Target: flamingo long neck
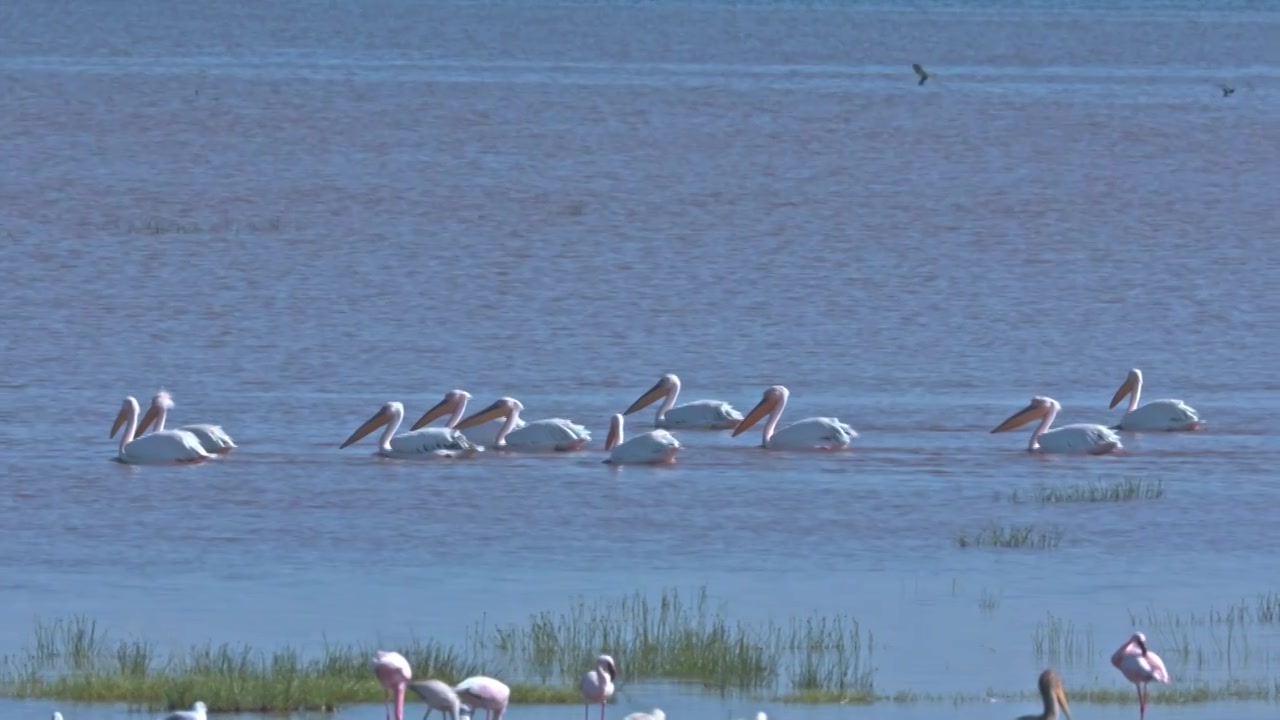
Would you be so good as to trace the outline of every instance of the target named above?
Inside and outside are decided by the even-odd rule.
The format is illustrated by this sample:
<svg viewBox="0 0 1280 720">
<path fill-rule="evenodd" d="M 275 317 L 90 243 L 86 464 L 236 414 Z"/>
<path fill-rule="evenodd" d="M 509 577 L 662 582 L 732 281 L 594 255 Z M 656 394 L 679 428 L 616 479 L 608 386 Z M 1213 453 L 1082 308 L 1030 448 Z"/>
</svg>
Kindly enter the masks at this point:
<svg viewBox="0 0 1280 720">
<path fill-rule="evenodd" d="M 1032 435 L 1028 445 L 1028 451 L 1035 450 L 1038 444 L 1038 438 L 1043 434 L 1048 431 L 1058 412 L 1058 407 L 1052 405 L 1048 412 L 1043 418 Z"/>
<path fill-rule="evenodd" d="M 394 407 L 391 411 L 392 418 L 387 424 L 379 439 L 379 446 L 380 450 L 390 452 L 391 448 L 390 442 L 403 421 L 403 409 L 399 407 Z"/>
<path fill-rule="evenodd" d="M 680 384 L 676 381 L 666 395 L 655 416 L 655 423 L 664 419 L 666 414 L 675 404 L 680 391 Z"/>
<path fill-rule="evenodd" d="M 130 407 L 127 423 L 119 444 L 119 452 L 122 457 L 124 455 L 126 445 L 134 440 L 134 436 L 136 431 L 139 419 L 138 415 L 139 409 L 136 403 L 132 403 Z"/>
<path fill-rule="evenodd" d="M 782 395 L 775 406 L 770 413 L 769 419 L 762 431 L 762 445 L 767 446 L 778 425 L 787 402 L 787 395 Z"/>
<path fill-rule="evenodd" d="M 506 436 L 516 427 L 519 420 L 519 410 L 513 408 L 504 423 L 496 434 L 494 442 L 495 446 L 500 446 L 504 444 Z"/>
<path fill-rule="evenodd" d="M 1140 375 L 1135 384 L 1128 403 L 1127 412 L 1133 412 L 1138 408 L 1142 389 L 1143 381 Z"/>
</svg>

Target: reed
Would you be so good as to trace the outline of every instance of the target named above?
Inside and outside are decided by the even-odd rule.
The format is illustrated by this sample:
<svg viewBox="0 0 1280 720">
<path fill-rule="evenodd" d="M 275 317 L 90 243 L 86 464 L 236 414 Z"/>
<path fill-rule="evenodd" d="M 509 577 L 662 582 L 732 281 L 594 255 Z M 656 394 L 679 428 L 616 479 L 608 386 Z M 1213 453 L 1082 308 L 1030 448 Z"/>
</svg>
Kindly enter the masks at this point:
<svg viewBox="0 0 1280 720">
<path fill-rule="evenodd" d="M 1032 651 L 1037 664 L 1068 668 L 1080 666 L 1093 667 L 1096 661 L 1097 653 L 1092 632 L 1078 630 L 1073 622 L 1057 617 L 1050 613 L 1044 621 L 1038 622 L 1032 640 Z"/>
<path fill-rule="evenodd" d="M 480 672 L 501 677 L 512 686 L 512 703 L 581 703 L 577 681 L 599 652 L 608 652 L 619 660 L 621 682 L 668 681 L 692 683 L 723 692 L 831 692 L 851 697 L 875 695 L 871 661 L 874 639 L 853 618 L 816 616 L 788 621 L 749 624 L 731 621 L 723 607 L 713 607 L 704 588 L 690 598 L 669 589 L 653 600 L 641 594 L 591 603 L 576 601 L 563 614 L 535 613 L 528 622 L 489 629 L 474 625 L 460 647 L 420 638 L 382 644 L 404 653 L 419 678 L 435 677 L 453 683 Z M 310 656 L 291 646 L 267 651 L 245 646 L 205 644 L 161 654 L 153 643 L 142 639 L 113 639 L 90 618 L 81 616 L 36 625 L 30 648 L 0 662 L 0 695 L 49 698 L 83 702 L 118 702 L 149 710 L 187 708 L 198 698 L 217 712 L 278 712 L 334 709 L 345 704 L 381 701 L 382 691 L 368 668 L 374 645 L 327 646 Z"/>
<path fill-rule="evenodd" d="M 1164 496 L 1163 482 L 1159 480 L 1152 481 L 1139 478 L 1126 478 L 1111 482 L 1100 480 L 1075 484 L 1062 487 L 1039 486 L 1028 492 L 1015 490 L 1008 494 L 1009 502 L 1017 504 L 1029 503 L 1050 504 L 1081 503 L 1116 503 L 1158 499 Z"/>
<path fill-rule="evenodd" d="M 971 534 L 962 533 L 956 536 L 956 544 L 962 548 L 1008 548 L 1049 550 L 1058 548 L 1064 532 L 1056 527 L 1041 529 L 1033 525 L 1024 525 L 1004 526 L 992 524 Z"/>
</svg>

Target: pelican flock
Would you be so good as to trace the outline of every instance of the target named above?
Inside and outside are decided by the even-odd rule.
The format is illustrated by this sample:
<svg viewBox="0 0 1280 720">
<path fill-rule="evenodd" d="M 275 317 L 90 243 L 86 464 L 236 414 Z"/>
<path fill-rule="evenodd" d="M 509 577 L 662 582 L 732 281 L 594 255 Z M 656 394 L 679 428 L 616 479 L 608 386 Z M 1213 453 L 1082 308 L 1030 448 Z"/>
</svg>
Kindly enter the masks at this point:
<svg viewBox="0 0 1280 720">
<path fill-rule="evenodd" d="M 675 373 L 666 373 L 621 412 L 610 415 L 603 462 L 612 465 L 662 465 L 674 463 L 686 448 L 676 434 L 691 431 L 726 431 L 734 439 L 764 420 L 759 447 L 781 451 L 835 451 L 848 449 L 859 436 L 851 425 L 835 417 L 806 417 L 784 426 L 780 423 L 791 393 L 784 384 L 770 385 L 745 416 L 724 400 L 695 400 L 677 405 L 682 382 Z M 339 445 L 342 450 L 383 427 L 374 455 L 393 459 L 474 458 L 486 449 L 462 432 L 491 421 L 502 420 L 489 447 L 500 455 L 507 452 L 571 453 L 587 449 L 593 434 L 583 424 L 561 417 L 525 421 L 523 402 L 505 395 L 479 411 L 466 415 L 471 392 L 453 388 L 414 422 L 409 431 L 398 433 L 406 415 L 402 402 L 388 401 Z M 1111 399 L 1111 409 L 1128 397 L 1129 402 L 1123 418 L 1117 424 L 1077 423 L 1053 427 L 1062 405 L 1051 397 L 1039 395 L 991 430 L 992 434 L 1007 432 L 1038 420 L 1025 448 L 1031 453 L 1098 455 L 1125 452 L 1119 432 L 1186 431 L 1202 429 L 1206 423 L 1197 411 L 1181 400 L 1159 399 L 1140 405 L 1143 374 L 1134 367 Z M 227 455 L 238 446 L 220 425 L 203 423 L 166 428 L 167 415 L 175 407 L 171 393 L 163 389 L 155 394 L 145 415 L 139 418 L 139 405 L 133 396 L 126 397 L 111 428 L 111 439 L 124 427 L 115 459 L 121 463 L 143 465 L 192 464 Z M 626 439 L 624 431 L 626 417 L 660 401 L 650 429 Z M 430 427 L 438 419 L 446 419 L 443 427 Z"/>
</svg>

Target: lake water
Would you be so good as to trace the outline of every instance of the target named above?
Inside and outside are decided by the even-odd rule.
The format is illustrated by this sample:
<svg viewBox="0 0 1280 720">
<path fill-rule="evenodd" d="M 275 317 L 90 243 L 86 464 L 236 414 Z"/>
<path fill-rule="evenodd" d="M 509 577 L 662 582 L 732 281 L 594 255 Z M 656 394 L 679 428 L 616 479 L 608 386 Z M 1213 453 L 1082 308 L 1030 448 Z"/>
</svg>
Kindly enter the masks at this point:
<svg viewBox="0 0 1280 720">
<path fill-rule="evenodd" d="M 1280 534 L 1275 530 L 1279 345 L 1280 10 L 1257 2 L 1191 3 L 699 3 L 129 2 L 16 0 L 0 10 L 0 398 L 0 652 L 18 652 L 30 639 L 32 621 L 87 613 L 118 637 L 135 633 L 175 646 L 207 640 L 318 648 L 323 640 L 394 644 L 412 634 L 458 640 L 475 621 L 516 622 L 571 601 L 703 586 L 743 621 L 848 612 L 874 634 L 877 689 L 976 695 L 1034 691 L 1037 672 L 1052 663 L 1071 687 L 1128 687 L 1106 660 L 1140 616 L 1178 684 L 1273 683 L 1280 672 L 1280 624 L 1235 629 L 1168 623 L 1280 590 Z M 686 433 L 676 467 L 611 469 L 599 463 L 608 420 L 666 371 L 681 374 L 684 399 L 724 398 L 745 412 L 773 382 L 791 388 L 786 419 L 835 414 L 862 433 L 849 453 L 808 455 L 761 451 L 758 434 Z M 454 386 L 470 390 L 476 409 L 505 394 L 522 399 L 528 417 L 572 417 L 594 431 L 588 451 L 551 457 L 486 455 L 472 462 L 410 463 L 373 459 L 373 439 L 340 451 L 337 445 L 386 400 L 402 400 L 412 420 Z M 1121 456 L 1047 459 L 1024 452 L 1028 432 L 987 433 L 1038 393 L 1062 402 L 1061 422 L 1114 422 L 1106 402 L 1133 365 L 1146 372 L 1145 398 L 1183 397 L 1209 421 L 1205 432 L 1128 436 Z M 169 423 L 220 421 L 241 446 L 226 460 L 185 468 L 121 467 L 107 432 L 123 395 L 147 399 L 163 385 L 178 403 Z M 675 718 L 837 718 L 1016 717 L 1036 702 L 789 706 L 625 688 L 610 717 L 659 705 Z M 1121 476 L 1163 483 L 1163 498 L 1134 503 L 1013 504 L 1008 494 Z M 956 538 L 995 522 L 1061 529 L 1056 550 L 959 548 Z M 0 716 L 116 720 L 123 708 L 0 700 Z M 1273 703 L 1151 707 L 1152 718 L 1274 718 Z M 1032 641 L 1051 616 L 1071 623 L 1092 654 L 1038 657 Z M 1137 704 L 1075 707 L 1080 717 L 1132 718 Z M 512 718 L 578 717 L 572 708 L 513 707 Z M 380 706 L 345 707 L 336 718 L 382 718 Z M 652 409 L 629 418 L 628 431 L 648 429 Z M 918 88 L 912 61 L 936 74 Z"/>
</svg>

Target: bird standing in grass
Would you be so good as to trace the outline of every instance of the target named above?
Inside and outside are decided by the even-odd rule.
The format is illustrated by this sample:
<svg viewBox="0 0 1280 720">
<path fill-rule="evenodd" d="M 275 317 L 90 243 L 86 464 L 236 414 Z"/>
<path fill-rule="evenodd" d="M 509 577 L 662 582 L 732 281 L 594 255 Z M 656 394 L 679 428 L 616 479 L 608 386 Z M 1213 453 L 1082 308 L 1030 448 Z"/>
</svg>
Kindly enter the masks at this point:
<svg viewBox="0 0 1280 720">
<path fill-rule="evenodd" d="M 589 705 L 598 703 L 601 707 L 601 720 L 605 719 L 605 709 L 608 701 L 614 693 L 614 680 L 616 676 L 616 666 L 614 660 L 608 655 L 602 654 L 596 658 L 596 668 L 584 674 L 581 685 L 581 691 L 585 702 L 584 709 L 584 720 L 588 717 Z"/>
<path fill-rule="evenodd" d="M 402 654 L 390 651 L 378 651 L 374 655 L 371 665 L 373 672 L 386 692 L 386 700 L 387 720 L 392 720 L 391 703 L 391 698 L 393 691 L 395 696 L 395 707 L 394 720 L 403 720 L 403 713 L 406 685 L 412 677 L 411 667 Z"/>
<path fill-rule="evenodd" d="M 1171 679 L 1160 657 L 1147 648 L 1145 634 L 1136 631 L 1111 657 L 1111 663 L 1120 670 L 1127 680 L 1135 684 L 1140 702 L 1140 720 L 1145 719 L 1145 709 L 1148 699 L 1148 682 L 1153 681 L 1168 683 Z"/>
<path fill-rule="evenodd" d="M 918 86 L 922 86 L 929 79 L 930 75 L 919 63 L 913 63 L 912 68 L 919 78 Z"/>
<path fill-rule="evenodd" d="M 1067 720 L 1072 720 L 1068 702 L 1059 675 L 1052 669 L 1046 669 L 1041 673 L 1038 683 L 1044 709 L 1040 714 L 1020 716 L 1017 720 L 1057 720 L 1057 708 L 1061 708 Z"/>
</svg>

